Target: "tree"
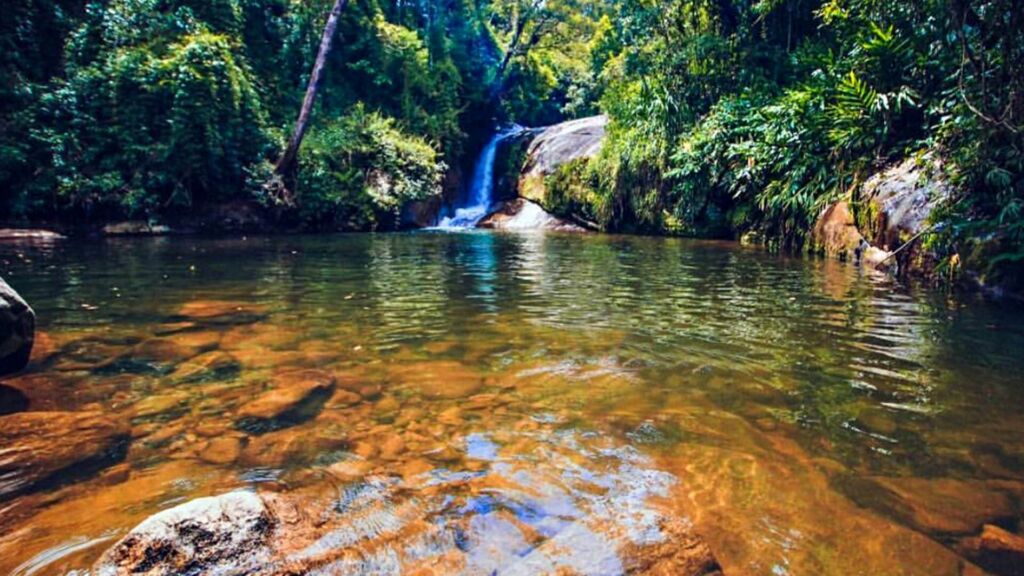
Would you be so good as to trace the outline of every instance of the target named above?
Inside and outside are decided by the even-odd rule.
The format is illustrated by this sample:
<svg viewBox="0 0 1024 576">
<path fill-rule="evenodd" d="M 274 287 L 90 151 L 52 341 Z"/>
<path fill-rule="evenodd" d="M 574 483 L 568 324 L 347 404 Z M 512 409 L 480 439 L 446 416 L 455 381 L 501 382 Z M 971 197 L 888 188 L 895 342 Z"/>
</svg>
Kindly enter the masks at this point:
<svg viewBox="0 0 1024 576">
<path fill-rule="evenodd" d="M 298 152 L 307 131 L 309 122 L 315 102 L 318 90 L 322 80 L 325 63 L 332 49 L 339 18 L 349 0 L 336 0 L 325 25 L 319 49 L 307 87 L 305 95 L 293 133 L 275 167 L 275 174 L 282 184 L 294 166 Z M 285 186 L 278 186 L 281 193 L 281 200 L 288 204 L 293 203 L 293 199 Z"/>
</svg>

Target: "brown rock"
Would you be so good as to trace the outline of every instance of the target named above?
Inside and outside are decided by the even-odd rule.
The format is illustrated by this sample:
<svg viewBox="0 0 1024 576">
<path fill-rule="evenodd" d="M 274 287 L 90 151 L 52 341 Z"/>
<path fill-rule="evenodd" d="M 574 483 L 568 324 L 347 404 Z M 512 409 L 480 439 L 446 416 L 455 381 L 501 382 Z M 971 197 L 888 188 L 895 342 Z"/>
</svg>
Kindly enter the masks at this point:
<svg viewBox="0 0 1024 576">
<path fill-rule="evenodd" d="M 204 382 L 225 379 L 238 374 L 241 370 L 241 365 L 231 354 L 215 350 L 198 356 L 178 366 L 171 375 L 173 380 L 183 383 Z"/>
<path fill-rule="evenodd" d="M 963 539 L 957 544 L 956 549 L 963 556 L 982 567 L 996 574 L 1008 576 L 1024 574 L 1024 537 L 1012 533 L 993 525 L 985 525 L 980 535 Z"/>
<path fill-rule="evenodd" d="M 857 228 L 852 211 L 846 201 L 841 201 L 827 207 L 819 217 L 812 230 L 810 238 L 810 242 L 815 249 L 827 255 L 845 260 L 859 260 L 860 256 L 865 244 L 865 240 Z"/>
<path fill-rule="evenodd" d="M 90 474 L 110 464 L 124 459 L 130 436 L 130 431 L 127 423 L 100 412 L 24 412 L 0 418 L 0 496 L 4 497 L 48 486 L 61 484 Z"/>
<path fill-rule="evenodd" d="M 1017 511 L 1011 498 L 1003 492 L 992 490 L 984 482 L 940 478 L 936 479 L 884 477 L 869 477 L 865 478 L 845 478 L 837 482 L 839 488 L 858 504 L 894 518 L 918 531 L 935 536 L 965 535 L 975 533 L 983 524 L 1014 517 Z"/>
<path fill-rule="evenodd" d="M 479 392 L 484 387 L 484 379 L 482 375 L 461 363 L 452 361 L 436 361 L 394 366 L 389 369 L 389 376 L 401 384 L 419 392 L 430 399 L 455 399 L 469 397 Z"/>
<path fill-rule="evenodd" d="M 389 436 L 380 443 L 380 457 L 386 460 L 397 460 L 406 450 L 406 446 L 404 440 L 396 434 Z"/>
<path fill-rule="evenodd" d="M 346 390 L 340 389 L 335 391 L 327 404 L 330 407 L 343 407 L 341 408 L 352 406 L 362 401 L 362 397 L 357 393 Z"/>
<path fill-rule="evenodd" d="M 273 379 L 273 388 L 242 407 L 237 413 L 236 426 L 249 432 L 258 434 L 298 424 L 315 416 L 330 396 L 334 385 L 333 377 L 327 373 L 315 370 L 304 370 L 279 374 Z"/>
<path fill-rule="evenodd" d="M 235 462 L 239 458 L 242 447 L 242 443 L 240 439 L 231 437 L 221 437 L 211 440 L 199 454 L 200 459 L 211 464 L 224 465 Z"/>
<path fill-rule="evenodd" d="M 260 305 L 250 303 L 218 300 L 196 300 L 185 304 L 178 310 L 177 315 L 193 321 L 201 321 L 205 323 L 236 323 L 240 324 L 254 322 L 265 316 L 265 308 Z"/>
</svg>

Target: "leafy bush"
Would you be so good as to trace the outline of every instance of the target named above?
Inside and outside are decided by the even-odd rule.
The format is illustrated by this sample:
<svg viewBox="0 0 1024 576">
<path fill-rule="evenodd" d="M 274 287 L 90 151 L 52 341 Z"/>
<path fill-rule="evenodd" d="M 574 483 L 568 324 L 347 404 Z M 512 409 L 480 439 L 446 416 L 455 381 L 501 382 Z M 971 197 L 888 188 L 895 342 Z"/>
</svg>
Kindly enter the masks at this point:
<svg viewBox="0 0 1024 576">
<path fill-rule="evenodd" d="M 397 129 L 393 120 L 365 110 L 363 106 L 357 106 L 352 112 L 338 120 L 312 129 L 300 154 L 296 191 L 300 204 L 299 209 L 302 220 L 313 226 L 349 230 L 363 230 L 393 227 L 397 224 L 400 209 L 406 202 L 420 200 L 440 194 L 440 183 L 445 167 L 439 160 L 437 152 L 421 138 L 411 136 Z"/>
</svg>

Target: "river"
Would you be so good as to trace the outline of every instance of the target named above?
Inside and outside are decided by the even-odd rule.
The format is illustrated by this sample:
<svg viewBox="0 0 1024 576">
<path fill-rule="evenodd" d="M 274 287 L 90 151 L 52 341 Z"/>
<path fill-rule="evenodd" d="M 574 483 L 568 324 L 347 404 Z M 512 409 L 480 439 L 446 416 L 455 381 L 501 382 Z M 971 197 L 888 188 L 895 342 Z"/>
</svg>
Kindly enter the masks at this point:
<svg viewBox="0 0 1024 576">
<path fill-rule="evenodd" d="M 560 438 L 550 453 L 565 454 L 590 441 L 630 451 L 664 479 L 659 507 L 688 522 L 706 540 L 727 574 L 960 574 L 962 559 L 953 551 L 956 540 L 981 522 L 1019 517 L 1024 467 L 1024 306 L 901 286 L 838 262 L 780 256 L 727 243 L 594 235 L 417 232 L 385 235 L 292 236 L 215 239 L 172 237 L 5 247 L 3 275 L 36 308 L 44 360 L 8 383 L 28 391 L 32 410 L 91 411 L 129 423 L 131 431 L 127 451 L 97 470 L 8 498 L 0 506 L 0 574 L 83 573 L 113 541 L 149 515 L 194 498 L 252 486 L 286 493 L 327 482 L 321 471 L 342 462 L 359 462 L 354 475 L 396 476 L 482 470 L 481 463 L 538 453 L 538 442 Z M 302 417 L 266 428 L 248 426 L 239 416 L 283 369 L 329 371 L 349 393 Z M 598 514 L 582 490 L 564 478 L 556 482 L 571 511 L 556 512 L 547 499 L 532 508 L 531 521 Z M 538 461 L 554 474 L 517 480 L 544 493 L 553 478 L 582 466 L 609 473 L 606 462 L 569 456 Z M 560 528 L 536 521 L 542 541 Z"/>
</svg>

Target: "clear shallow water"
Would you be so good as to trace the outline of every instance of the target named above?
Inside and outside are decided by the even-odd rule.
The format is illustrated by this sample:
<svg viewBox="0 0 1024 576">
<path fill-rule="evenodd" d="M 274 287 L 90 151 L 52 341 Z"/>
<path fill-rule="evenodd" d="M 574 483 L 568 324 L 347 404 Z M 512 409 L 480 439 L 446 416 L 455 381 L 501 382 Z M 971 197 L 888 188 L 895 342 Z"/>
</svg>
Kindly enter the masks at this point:
<svg viewBox="0 0 1024 576">
<path fill-rule="evenodd" d="M 537 433 L 579 434 L 641 455 L 650 469 L 673 476 L 659 505 L 694 524 L 729 574 L 959 574 L 964 563 L 953 551 L 962 509 L 978 509 L 995 499 L 1002 523 L 1019 520 L 1024 463 L 1024 309 L 1014 303 L 954 302 L 938 292 L 901 290 L 840 263 L 773 256 L 727 244 L 627 237 L 419 233 L 415 234 L 227 239 L 170 238 L 2 247 L 3 274 L 38 311 L 47 360 L 6 383 L 26 390 L 34 410 L 98 411 L 130 423 L 132 440 L 124 461 L 72 483 L 24 494 L 0 504 L 0 573 L 61 573 L 88 567 L 111 542 L 145 517 L 189 499 L 254 485 L 282 491 L 313 489 L 325 482 L 321 469 L 347 461 L 351 475 L 409 477 L 442 467 L 451 473 L 481 471 L 481 464 L 535 453 Z M 265 434 L 238 425 L 240 412 L 284 369 L 325 369 L 357 394 L 350 402 L 331 401 L 311 417 Z M 178 343 L 173 354 L 137 361 L 153 339 Z M 188 372 L 202 354 L 224 354 L 212 370 Z M 542 518 L 566 518 L 559 504 L 541 503 Z M 550 460 L 537 478 L 557 478 L 561 460 Z M 223 322 L 201 311 L 226 307 L 236 312 Z M 560 486 L 578 505 L 585 500 L 567 480 Z M 518 479 L 542 492 L 545 480 Z"/>
</svg>

